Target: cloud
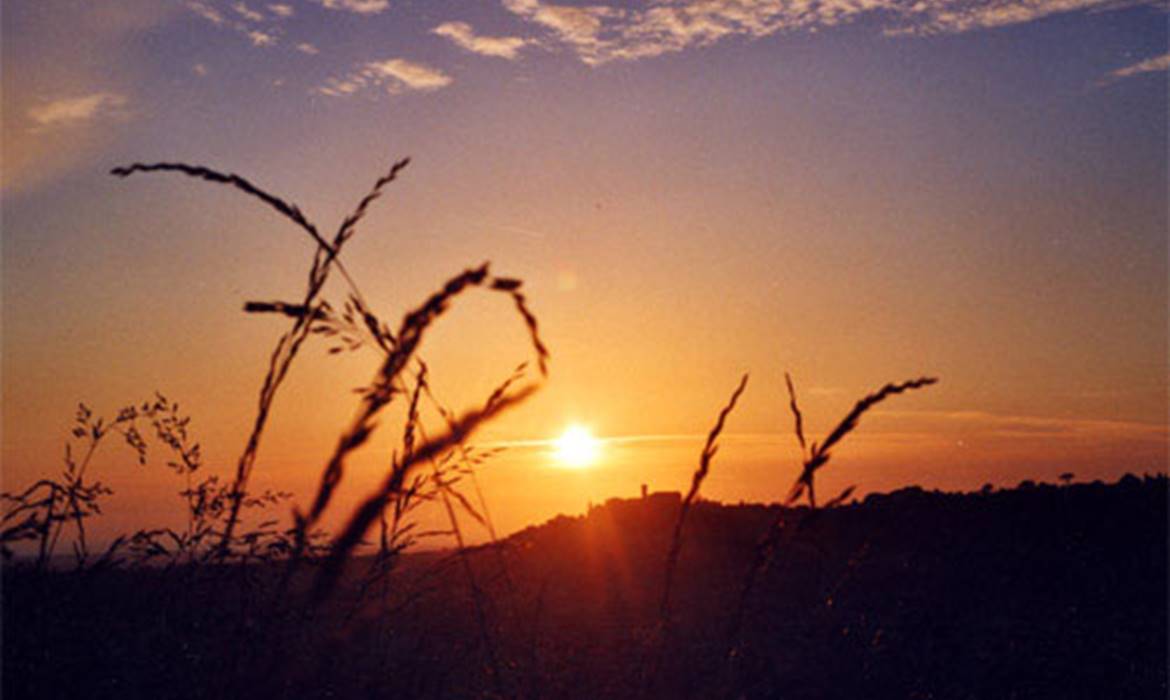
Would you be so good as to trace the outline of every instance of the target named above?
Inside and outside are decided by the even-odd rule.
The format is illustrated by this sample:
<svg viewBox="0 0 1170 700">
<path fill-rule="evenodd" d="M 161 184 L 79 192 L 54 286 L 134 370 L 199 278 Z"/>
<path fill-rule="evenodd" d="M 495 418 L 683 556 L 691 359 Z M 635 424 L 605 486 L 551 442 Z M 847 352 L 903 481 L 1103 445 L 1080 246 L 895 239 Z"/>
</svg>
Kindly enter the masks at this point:
<svg viewBox="0 0 1170 700">
<path fill-rule="evenodd" d="M 1165 72 L 1170 70 L 1170 52 L 1159 56 L 1155 56 L 1125 67 L 1110 72 L 1102 82 L 1108 83 L 1143 74 L 1157 72 Z"/>
<path fill-rule="evenodd" d="M 894 34 L 920 34 L 961 33 L 975 30 L 994 28 L 1030 22 L 1052 15 L 1083 11 L 1100 11 L 1141 4 L 1157 5 L 1154 1 L 1077 0 L 981 0 L 974 2 L 963 2 L 956 0 L 937 0 L 933 2 L 920 2 L 901 8 L 899 3 L 894 3 L 892 9 L 896 9 L 906 20 L 903 25 L 891 28 L 887 33 Z M 887 6 L 887 0 L 882 0 L 881 6 Z"/>
<path fill-rule="evenodd" d="M 434 28 L 432 32 L 437 35 L 447 38 L 460 47 L 466 50 L 480 55 L 498 57 L 512 60 L 516 58 L 519 50 L 530 42 L 517 37 L 500 37 L 476 36 L 471 25 L 464 22 L 446 22 Z"/>
<path fill-rule="evenodd" d="M 372 61 L 361 65 L 347 76 L 340 78 L 331 78 L 323 85 L 315 89 L 317 93 L 330 96 L 347 96 L 371 87 L 385 86 L 388 92 L 394 94 L 407 90 L 428 92 L 438 90 L 451 84 L 454 80 L 442 71 L 422 64 L 398 58 L 379 61 Z"/>
<path fill-rule="evenodd" d="M 1125 79 L 1150 73 L 1167 72 L 1170 68 L 1170 52 L 1142 60 L 1136 63 L 1113 70 L 1094 82 L 1092 87 L 1103 88 L 1117 82 Z"/>
<path fill-rule="evenodd" d="M 191 0 L 186 3 L 187 8 L 215 26 L 229 29 L 247 38 L 254 47 L 272 47 L 278 43 L 278 36 L 282 31 L 277 27 L 267 27 L 255 28 L 254 24 L 261 22 L 265 19 L 263 15 L 242 2 L 236 2 L 231 5 L 232 10 L 245 20 L 228 19 L 223 13 L 210 5 L 198 0 Z"/>
<path fill-rule="evenodd" d="M 138 92 L 161 69 L 157 64 L 141 61 L 142 41 L 170 22 L 192 15 L 184 2 L 152 0 L 84 3 L 38 0 L 35 11 L 21 13 L 19 38 L 7 35 L 9 17 L 5 18 L 2 98 L 0 102 L 0 197 L 4 200 L 30 192 L 69 173 L 100 172 L 108 154 L 133 130 L 127 125 L 138 112 Z"/>
<path fill-rule="evenodd" d="M 406 87 L 413 90 L 435 90 L 452 84 L 452 79 L 441 71 L 421 64 L 414 63 L 401 59 L 392 59 L 378 63 L 369 64 L 377 75 L 397 80 Z"/>
<path fill-rule="evenodd" d="M 196 0 L 192 0 L 187 3 L 187 7 L 193 12 L 215 25 L 223 25 L 226 21 L 223 15 L 216 9 L 202 2 Z"/>
<path fill-rule="evenodd" d="M 275 45 L 277 41 L 276 37 L 271 34 L 257 30 L 252 30 L 247 33 L 247 35 L 253 46 L 260 47 L 267 47 Z"/>
<path fill-rule="evenodd" d="M 959 431 L 1004 437 L 1018 437 L 1060 435 L 1065 439 L 1078 439 L 1123 438 L 1128 441 L 1165 442 L 1170 438 L 1170 430 L 1165 425 L 1132 421 L 1062 417 L 1047 417 L 998 414 L 975 410 L 945 411 L 915 411 L 891 409 L 875 413 L 871 419 L 879 428 L 884 420 L 894 419 L 925 434 L 947 434 Z"/>
<path fill-rule="evenodd" d="M 243 2 L 236 2 L 231 7 L 241 16 L 245 19 L 252 22 L 261 22 L 264 18 L 262 14 L 250 8 Z"/>
<path fill-rule="evenodd" d="M 635 60 L 710 45 L 729 37 L 758 38 L 784 32 L 809 31 L 845 24 L 865 15 L 879 19 L 887 35 L 922 35 L 965 32 L 1028 22 L 1055 14 L 1106 10 L 1137 5 L 1157 6 L 1161 0 L 663 0 L 635 8 L 625 4 L 579 6 L 559 5 L 536 0 L 503 0 L 505 9 L 545 29 L 589 66 L 617 60 Z"/>
<path fill-rule="evenodd" d="M 606 55 L 613 42 L 602 39 L 602 35 L 606 28 L 606 19 L 620 27 L 630 14 L 625 11 L 606 6 L 587 6 L 583 7 L 547 4 L 534 0 L 504 0 L 504 6 L 509 11 L 550 30 L 563 42 L 573 48 L 584 62 L 594 65 L 609 59 Z"/>
<path fill-rule="evenodd" d="M 127 102 L 124 96 L 112 93 L 101 92 L 80 96 L 54 99 L 28 109 L 27 115 L 33 126 L 34 132 L 57 128 L 66 128 L 80 125 L 100 117 L 120 116 L 125 114 L 124 108 Z"/>
<path fill-rule="evenodd" d="M 198 63 L 192 67 L 192 72 L 196 75 L 200 77 L 204 77 L 208 74 L 208 70 L 204 64 Z"/>
<path fill-rule="evenodd" d="M 328 9 L 347 11 L 359 14 L 371 15 L 381 13 L 389 7 L 389 0 L 313 0 Z"/>
<path fill-rule="evenodd" d="M 295 14 L 294 9 L 292 6 L 285 4 L 279 3 L 277 4 L 270 4 L 267 6 L 270 12 L 275 16 L 282 19 L 291 17 Z"/>
<path fill-rule="evenodd" d="M 296 49 L 301 52 L 310 55 L 315 55 L 319 53 L 319 49 L 311 43 L 306 42 L 302 42 L 297 44 Z"/>
</svg>

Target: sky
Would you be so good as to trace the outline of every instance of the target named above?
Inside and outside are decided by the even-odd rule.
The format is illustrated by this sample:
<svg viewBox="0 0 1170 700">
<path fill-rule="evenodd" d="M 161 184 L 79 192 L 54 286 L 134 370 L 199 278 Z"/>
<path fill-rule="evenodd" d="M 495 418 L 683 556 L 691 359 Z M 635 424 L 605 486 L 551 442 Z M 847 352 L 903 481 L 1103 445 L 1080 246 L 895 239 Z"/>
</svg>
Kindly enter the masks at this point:
<svg viewBox="0 0 1170 700">
<path fill-rule="evenodd" d="M 503 533 L 616 496 L 686 488 L 707 431 L 744 371 L 749 387 L 729 421 L 704 496 L 727 501 L 780 500 L 800 468 L 783 375 L 793 375 L 811 439 L 824 436 L 857 399 L 888 381 L 938 375 L 938 385 L 881 403 L 822 471 L 822 494 L 856 483 L 861 494 L 908 486 L 964 490 L 1073 473 L 1085 480 L 1167 470 L 1167 9 L 1165 3 L 1086 0 L 668 0 L 647 3 L 411 2 L 389 0 L 175 1 L 9 0 L 2 9 L 2 487 L 11 491 L 57 469 L 79 400 L 105 415 L 162 391 L 189 412 L 209 470 L 228 475 L 246 439 L 269 354 L 288 319 L 242 314 L 245 301 L 298 298 L 314 248 L 305 233 L 238 191 L 168 174 L 113 178 L 108 169 L 131 162 L 184 161 L 236 173 L 295 203 L 324 230 L 331 231 L 394 160 L 414 160 L 371 211 L 342 255 L 346 266 L 378 314 L 395 321 L 461 269 L 489 260 L 496 274 L 521 278 L 553 359 L 537 396 L 476 434 L 478 446 L 505 446 L 478 478 Z M 333 355 L 315 338 L 298 359 L 276 404 L 256 468 L 256 485 L 290 490 L 303 505 L 379 359 L 370 349 Z M 503 298 L 467 294 L 439 322 L 422 349 L 439 399 L 456 410 L 478 405 L 518 363 L 533 360 L 523 324 Z M 110 532 L 175 518 L 179 484 L 157 461 L 140 468 L 127 449 L 110 443 L 93 467 L 116 492 L 104 521 Z M 337 512 L 370 489 L 385 469 L 402 409 L 396 406 L 345 478 Z M 563 469 L 548 442 L 576 423 L 603 439 L 596 465 Z M 334 279 L 325 296 L 343 302 L 347 289 Z"/>
</svg>

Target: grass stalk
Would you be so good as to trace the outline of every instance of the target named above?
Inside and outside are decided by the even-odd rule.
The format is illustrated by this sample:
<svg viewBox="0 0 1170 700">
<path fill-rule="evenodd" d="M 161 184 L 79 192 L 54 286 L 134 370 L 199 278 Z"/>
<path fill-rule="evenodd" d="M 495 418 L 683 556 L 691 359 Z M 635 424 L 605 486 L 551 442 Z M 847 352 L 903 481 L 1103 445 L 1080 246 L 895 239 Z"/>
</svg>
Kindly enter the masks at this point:
<svg viewBox="0 0 1170 700">
<path fill-rule="evenodd" d="M 760 577 L 768 568 L 781 544 L 809 521 L 807 516 L 796 515 L 790 510 L 801 496 L 807 494 L 809 513 L 815 513 L 817 508 L 814 478 L 816 471 L 825 465 L 830 457 L 830 450 L 856 428 L 861 417 L 877 404 L 892 396 L 929 386 L 937 382 L 937 378 L 923 377 L 895 384 L 889 383 L 859 400 L 820 445 L 815 442 L 807 446 L 803 428 L 803 415 L 799 407 L 793 382 L 790 375 L 786 372 L 785 379 L 789 397 L 789 406 L 794 422 L 794 434 L 801 449 L 802 468 L 776 516 L 757 544 L 752 562 L 745 574 L 736 606 L 730 617 L 728 640 L 727 668 L 734 678 L 733 666 L 742 652 L 740 634 L 750 600 Z M 839 505 L 850 497 L 856 487 L 849 486 L 823 506 L 829 508 Z M 735 693 L 734 682 L 724 684 L 731 696 Z"/>
</svg>

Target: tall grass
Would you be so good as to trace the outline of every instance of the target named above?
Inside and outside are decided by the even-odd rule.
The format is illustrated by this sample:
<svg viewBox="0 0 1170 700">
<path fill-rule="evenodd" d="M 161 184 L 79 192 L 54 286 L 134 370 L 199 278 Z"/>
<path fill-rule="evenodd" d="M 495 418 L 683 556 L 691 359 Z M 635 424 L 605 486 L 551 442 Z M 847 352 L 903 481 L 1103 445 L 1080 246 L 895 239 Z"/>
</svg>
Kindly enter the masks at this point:
<svg viewBox="0 0 1170 700">
<path fill-rule="evenodd" d="M 643 696 L 652 695 L 661 670 L 663 656 L 666 652 L 672 630 L 671 601 L 678 561 L 682 548 L 684 527 L 689 513 L 698 497 L 701 486 L 710 472 L 712 461 L 718 450 L 718 439 L 723 431 L 726 421 L 746 388 L 749 376 L 746 372 L 719 414 L 708 434 L 687 492 L 682 498 L 669 541 L 665 559 L 658 610 L 657 622 L 647 643 L 639 683 L 639 694 Z"/>
<path fill-rule="evenodd" d="M 814 480 L 815 473 L 829 461 L 831 449 L 857 427 L 861 417 L 874 406 L 892 396 L 929 386 L 937 382 L 938 378 L 922 377 L 895 384 L 888 383 L 876 391 L 861 398 L 819 446 L 815 441 L 807 448 L 807 454 L 803 456 L 802 470 L 785 499 L 785 505 L 792 505 L 799 500 L 801 495 L 807 493 L 808 502 L 811 509 L 816 507 Z M 790 376 L 786 373 L 785 377 L 790 399 L 790 407 L 794 415 L 796 435 L 803 452 L 805 446 L 802 425 L 802 415 L 797 404 L 794 387 Z"/>
<path fill-rule="evenodd" d="M 447 476 L 452 455 L 465 472 L 473 475 L 466 440 L 485 423 L 529 397 L 546 375 L 549 353 L 539 334 L 538 321 L 529 307 L 520 280 L 492 275 L 488 263 L 469 268 L 446 281 L 439 289 L 392 328 L 375 313 L 339 256 L 371 205 L 410 162 L 406 159 L 396 162 L 346 216 L 328 241 L 297 206 L 269 193 L 238 175 L 181 163 L 134 164 L 111 171 L 120 178 L 139 172 L 174 172 L 234 188 L 265 203 L 309 235 L 317 245 L 302 298 L 296 302 L 279 301 L 247 302 L 245 312 L 280 314 L 292 318 L 292 327 L 276 342 L 262 386 L 253 427 L 238 463 L 231 491 L 231 507 L 217 552 L 221 558 L 229 554 L 263 433 L 280 387 L 304 342 L 313 334 L 334 342 L 329 353 L 372 346 L 383 358 L 368 385 L 359 391 L 359 405 L 349 425 L 343 429 L 321 475 L 315 495 L 306 508 L 295 508 L 293 534 L 286 571 L 277 593 L 283 599 L 303 560 L 345 474 L 349 457 L 369 441 L 385 408 L 399 396 L 410 396 L 400 454 L 393 457 L 380 485 L 364 497 L 326 548 L 308 599 L 316 607 L 335 591 L 346 564 L 376 524 L 380 526 L 378 554 L 363 591 L 380 579 L 384 582 L 397 554 L 416 541 L 403 517 L 422 501 L 437 497 L 445 510 L 471 591 L 483 647 L 498 693 L 502 686 L 483 595 L 464 553 L 465 543 L 455 511 L 455 504 L 487 526 L 494 541 L 494 529 L 454 487 L 458 475 Z M 508 297 L 527 328 L 539 373 L 537 381 L 520 386 L 524 371 L 513 372 L 479 407 L 457 416 L 436 398 L 426 380 L 426 364 L 417 354 L 426 333 L 461 295 L 476 288 Z M 340 310 L 321 297 L 332 268 L 339 270 L 350 290 Z M 419 415 L 419 397 L 424 396 L 444 419 L 446 431 L 429 437 Z M 408 369 L 417 366 L 413 391 L 408 388 Z M 429 478 L 419 472 L 422 466 L 430 465 Z M 483 512 L 488 510 L 475 483 Z"/>
<path fill-rule="evenodd" d="M 454 538 L 456 561 L 467 584 L 486 675 L 494 696 L 507 697 L 523 686 L 538 693 L 535 671 L 513 685 L 508 675 L 524 672 L 501 655 L 487 590 L 475 570 L 463 528 L 469 518 L 488 532 L 516 619 L 515 591 L 488 507 L 476 478 L 476 468 L 491 452 L 477 452 L 467 443 L 477 430 L 528 399 L 547 377 L 549 354 L 519 279 L 495 275 L 486 261 L 455 274 L 393 325 L 376 313 L 341 257 L 369 210 L 410 163 L 405 159 L 393 163 L 328 237 L 295 204 L 270 193 L 238 175 L 180 162 L 136 163 L 111 170 L 118 177 L 154 173 L 173 173 L 232 188 L 276 211 L 316 243 L 303 292 L 294 300 L 246 301 L 245 313 L 286 316 L 290 323 L 271 349 L 248 435 L 229 481 L 205 475 L 200 448 L 190 432 L 190 420 L 166 397 L 126 407 L 110 418 L 98 418 L 82 404 L 72 434 L 78 449 L 67 447 L 62 477 L 37 481 L 22 492 L 0 494 L 6 508 L 0 520 L 0 546 L 8 557 L 17 542 L 30 541 L 37 549 L 36 568 L 44 570 L 69 532 L 78 569 L 164 561 L 170 566 L 236 563 L 245 577 L 248 563 L 279 561 L 283 568 L 272 597 L 273 611 L 294 613 L 309 621 L 338 595 L 339 586 L 356 554 L 376 536 L 376 553 L 358 583 L 346 620 L 353 620 L 379 585 L 383 626 L 394 611 L 388 603 L 389 576 L 400 554 L 426 536 L 438 534 Z M 292 508 L 292 525 L 283 528 L 268 510 L 292 499 L 288 493 L 252 491 L 250 486 L 265 432 L 290 368 L 310 339 L 326 341 L 328 354 L 369 349 L 379 358 L 369 382 L 358 391 L 353 417 L 341 428 L 309 501 Z M 531 361 L 520 365 L 480 403 L 457 413 L 435 395 L 420 347 L 433 328 L 461 298 L 479 291 L 508 301 L 527 331 Z M 87 473 L 94 454 L 107 437 L 118 433 L 145 464 L 149 444 L 145 432 L 169 452 L 168 466 L 184 481 L 180 496 L 187 509 L 185 527 L 142 530 L 118 539 L 94 561 L 85 522 L 98 514 L 111 489 Z M 936 383 L 930 376 L 886 385 L 860 399 L 821 443 L 808 442 L 793 380 L 785 374 L 793 431 L 801 452 L 800 470 L 774 520 L 760 538 L 729 619 L 727 690 L 734 690 L 734 662 L 741 649 L 740 632 L 757 583 L 789 535 L 817 511 L 844 503 L 854 487 L 818 505 L 815 476 L 869 410 L 890 397 Z M 651 694 L 672 627 L 672 600 L 688 521 L 718 450 L 718 441 L 748 384 L 744 374 L 710 429 L 671 529 L 663 565 L 653 636 L 641 669 L 640 693 Z M 336 496 L 356 452 L 367 447 L 394 402 L 405 403 L 405 418 L 397 445 L 376 485 L 361 497 L 332 536 L 322 531 L 323 521 L 337 509 Z M 236 662 L 269 673 L 280 672 L 282 662 L 256 630 L 244 629 L 241 645 L 248 649 Z M 446 519 L 446 530 L 420 533 L 410 517 L 422 503 L 437 503 Z M 347 294 L 340 304 L 325 298 L 326 285 L 334 269 L 343 279 Z M 422 411 L 429 408 L 438 416 L 440 429 L 429 430 Z M 533 625 L 529 664 L 536 664 L 536 621 Z M 258 525 L 247 522 L 247 512 L 262 514 Z M 797 517 L 793 508 L 804 497 L 808 504 Z M 456 486 L 470 483 L 475 501 Z"/>
<path fill-rule="evenodd" d="M 308 220 L 297 206 L 269 193 L 234 173 L 226 174 L 203 166 L 164 162 L 149 164 L 137 163 L 112 169 L 111 174 L 124 178 L 136 173 L 172 172 L 232 187 L 266 204 L 306 232 L 317 244 L 303 297 L 299 304 L 279 304 L 275 309 L 293 318 L 293 325 L 278 341 L 270 356 L 269 366 L 261 387 L 255 419 L 244 449 L 237 462 L 235 478 L 232 484 L 230 510 L 219 548 L 221 554 L 227 553 L 240 513 L 265 427 L 277 394 L 301 346 L 307 339 L 320 308 L 318 301 L 333 266 L 338 268 L 349 283 L 357 300 L 362 300 L 360 291 L 338 257 L 344 245 L 356 232 L 356 227 L 372 203 L 409 163 L 409 157 L 394 163 L 385 175 L 377 179 L 374 186 L 359 202 L 353 212 L 342 220 L 330 243 L 324 239 L 315 224 Z M 361 301 L 362 317 L 373 320 L 366 304 Z M 263 310 L 258 305 L 247 305 L 249 311 Z"/>
<path fill-rule="evenodd" d="M 690 487 L 681 502 L 679 512 L 672 533 L 666 559 L 659 610 L 660 624 L 665 627 L 669 623 L 670 611 L 670 602 L 675 571 L 681 547 L 683 530 L 688 514 L 710 469 L 711 463 L 718 449 L 717 439 L 723 430 L 726 421 L 746 387 L 749 375 L 745 373 L 727 403 L 721 410 L 714 425 L 709 432 L 700 456 L 698 466 L 692 476 Z"/>
<path fill-rule="evenodd" d="M 122 178 L 137 173 L 171 172 L 234 188 L 267 205 L 306 233 L 317 243 L 303 296 L 298 302 L 247 302 L 244 310 L 251 313 L 278 313 L 292 318 L 292 327 L 281 336 L 271 354 L 268 369 L 262 383 L 254 424 L 238 462 L 231 492 L 231 507 L 219 548 L 220 555 L 227 553 L 274 400 L 302 344 L 314 333 L 339 337 L 344 347 L 353 349 L 369 342 L 385 355 L 381 366 L 361 393 L 361 403 L 352 422 L 343 432 L 323 471 L 317 491 L 308 510 L 295 510 L 296 540 L 292 554 L 294 566 L 303 553 L 309 533 L 317 526 L 344 474 L 348 456 L 367 442 L 383 409 L 404 389 L 403 374 L 410 365 L 428 328 L 445 313 L 454 299 L 473 287 L 508 295 L 526 325 L 542 377 L 547 375 L 548 352 L 538 333 L 538 324 L 516 279 L 491 276 L 487 262 L 453 277 L 416 309 L 405 316 L 395 332 L 376 315 L 339 257 L 370 207 L 409 163 L 409 158 L 395 162 L 340 223 L 331 239 L 326 240 L 298 206 L 270 193 L 238 175 L 186 163 L 137 163 L 112 169 L 111 173 Z M 478 411 L 471 411 L 449 424 L 447 433 L 406 450 L 401 460 L 395 460 L 381 488 L 366 498 L 334 541 L 331 555 L 315 593 L 321 596 L 340 572 L 340 562 L 351 553 L 393 498 L 412 493 L 411 476 L 420 463 L 434 460 L 466 439 L 478 426 L 530 395 L 531 387 L 510 392 L 511 380 Z M 342 274 L 351 291 L 341 313 L 320 296 L 333 267 Z M 410 440 L 421 425 L 414 412 L 404 439 Z M 411 409 L 417 411 L 417 395 Z"/>
<path fill-rule="evenodd" d="M 734 609 L 731 613 L 728 636 L 728 667 L 733 676 L 726 686 L 729 693 L 735 693 L 734 666 L 742 652 L 740 634 L 749 604 L 760 577 L 768 568 L 784 540 L 810 521 L 810 515 L 818 509 L 815 493 L 815 475 L 830 459 L 832 449 L 857 428 L 861 417 L 879 403 L 893 396 L 935 384 L 939 379 L 931 377 L 922 377 L 898 383 L 888 383 L 857 401 L 851 409 L 820 444 L 815 441 L 808 445 L 804 432 L 804 416 L 799 406 L 792 377 L 785 372 L 785 382 L 788 393 L 788 405 L 793 417 L 793 431 L 801 452 L 801 469 L 771 524 L 760 538 L 751 564 L 743 576 L 741 589 Z M 846 501 L 856 489 L 851 485 L 822 506 L 832 508 Z M 803 515 L 794 514 L 791 510 L 803 494 L 807 497 L 808 513 Z"/>
<path fill-rule="evenodd" d="M 179 405 L 158 392 L 150 400 L 124 406 L 109 417 L 97 416 L 85 403 L 79 405 L 64 456 L 64 468 L 58 478 L 41 478 L 23 491 L 0 494 L 6 510 L 0 518 L 0 541 L 5 559 L 13 557 L 16 542 L 36 541 L 35 568 L 42 572 L 50 565 L 66 532 L 72 531 L 71 546 L 76 569 L 101 568 L 133 561 L 144 563 L 165 562 L 168 566 L 202 561 L 222 538 L 231 501 L 231 489 L 203 468 L 201 447 L 192 434 L 190 417 L 180 412 Z M 185 512 L 185 526 L 144 529 L 116 537 L 96 559 L 88 542 L 86 521 L 103 513 L 103 502 L 115 492 L 99 478 L 91 478 L 89 467 L 100 447 L 116 434 L 131 448 L 139 465 L 147 465 L 150 442 L 165 449 L 165 466 L 183 481 L 179 493 Z M 277 529 L 275 520 L 264 520 L 255 527 L 233 537 L 235 556 L 243 560 L 291 551 L 292 531 Z M 288 493 L 268 490 L 242 499 L 241 508 L 258 512 L 289 499 Z"/>
</svg>

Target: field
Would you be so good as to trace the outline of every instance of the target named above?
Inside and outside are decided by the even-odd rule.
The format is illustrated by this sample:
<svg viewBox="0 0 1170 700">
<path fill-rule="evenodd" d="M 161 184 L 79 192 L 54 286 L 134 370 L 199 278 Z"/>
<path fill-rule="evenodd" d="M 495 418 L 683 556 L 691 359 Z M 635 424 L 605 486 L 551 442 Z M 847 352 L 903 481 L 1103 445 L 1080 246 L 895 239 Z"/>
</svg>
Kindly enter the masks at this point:
<svg viewBox="0 0 1170 700">
<path fill-rule="evenodd" d="M 669 625 L 659 617 L 663 567 L 681 502 L 678 493 L 607 502 L 581 517 L 560 517 L 489 546 L 404 555 L 390 575 L 368 579 L 378 560 L 369 557 L 352 560 L 334 598 L 318 609 L 295 603 L 311 581 L 307 574 L 280 595 L 281 565 L 185 565 L 73 573 L 4 568 L 4 697 L 76 697 L 77 683 L 85 683 L 88 697 L 614 697 L 1163 698 L 1167 691 L 1167 478 L 1126 478 L 1115 484 L 1026 485 L 1010 490 L 950 495 L 910 488 L 825 510 L 695 502 L 677 561 Z M 736 624 L 745 574 L 751 568 L 757 545 L 778 514 L 788 528 Z M 476 588 L 470 589 L 463 565 L 472 567 Z"/>
</svg>

